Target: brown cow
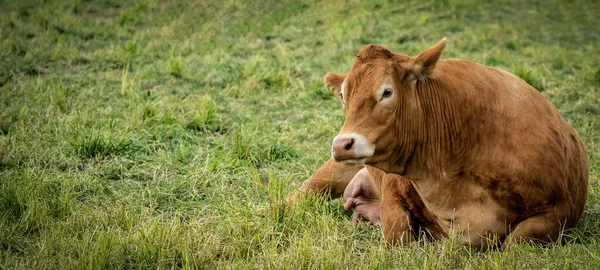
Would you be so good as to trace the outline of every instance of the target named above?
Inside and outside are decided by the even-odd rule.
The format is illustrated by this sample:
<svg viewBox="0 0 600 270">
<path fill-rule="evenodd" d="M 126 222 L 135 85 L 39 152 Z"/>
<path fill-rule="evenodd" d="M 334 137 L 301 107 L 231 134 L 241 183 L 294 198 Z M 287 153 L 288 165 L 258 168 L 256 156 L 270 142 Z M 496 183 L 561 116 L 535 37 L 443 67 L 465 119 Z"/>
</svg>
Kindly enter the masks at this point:
<svg viewBox="0 0 600 270">
<path fill-rule="evenodd" d="M 541 94 L 521 79 L 507 72 L 461 60 L 439 60 L 447 40 L 443 39 L 434 46 L 415 57 L 392 53 L 384 47 L 373 45 L 363 46 L 347 76 L 329 73 L 325 76 L 326 86 L 343 100 L 346 119 L 340 132 L 332 142 L 332 159 L 319 170 L 335 173 L 327 186 L 315 185 L 305 190 L 340 192 L 338 186 L 348 185 L 349 180 L 335 162 L 354 166 L 347 169 L 350 174 L 361 169 L 363 164 L 371 165 L 393 175 L 377 177 L 376 169 L 368 169 L 371 180 L 381 199 L 381 224 L 386 240 L 392 243 L 405 243 L 412 239 L 410 230 L 424 222 L 431 226 L 424 226 L 437 238 L 460 233 L 464 242 L 479 247 L 486 247 L 486 239 L 493 238 L 502 242 L 504 246 L 525 240 L 546 243 L 558 241 L 563 231 L 575 226 L 581 216 L 587 197 L 588 175 L 587 154 L 578 135 Z M 417 221 L 412 211 L 424 218 Z"/>
</svg>

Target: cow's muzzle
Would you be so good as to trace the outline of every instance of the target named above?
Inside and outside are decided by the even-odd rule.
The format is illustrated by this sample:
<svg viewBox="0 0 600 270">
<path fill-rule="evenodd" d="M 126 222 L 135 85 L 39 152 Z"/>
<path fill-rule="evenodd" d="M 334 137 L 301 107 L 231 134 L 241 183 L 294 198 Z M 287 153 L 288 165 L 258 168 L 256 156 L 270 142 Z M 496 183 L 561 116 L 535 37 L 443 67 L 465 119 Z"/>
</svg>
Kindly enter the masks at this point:
<svg viewBox="0 0 600 270">
<path fill-rule="evenodd" d="M 348 133 L 344 134 L 341 134 L 335 137 L 332 144 L 332 157 L 335 161 L 350 165 L 360 164 L 364 164 L 367 158 L 373 156 L 375 148 L 364 136 L 354 133 Z"/>
</svg>

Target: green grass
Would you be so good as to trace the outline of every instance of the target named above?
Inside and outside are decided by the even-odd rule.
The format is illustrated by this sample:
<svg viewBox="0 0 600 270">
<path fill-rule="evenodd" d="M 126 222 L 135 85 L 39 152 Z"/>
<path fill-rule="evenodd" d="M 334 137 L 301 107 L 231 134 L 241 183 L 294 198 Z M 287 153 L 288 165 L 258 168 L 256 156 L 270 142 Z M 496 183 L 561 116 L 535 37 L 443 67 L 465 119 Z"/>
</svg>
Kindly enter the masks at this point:
<svg viewBox="0 0 600 270">
<path fill-rule="evenodd" d="M 392 268 L 594 269 L 600 265 L 600 42 L 600 4 L 596 1 L 413 1 L 318 1 L 184 1 L 132 0 L 14 1 L 0 0 L 0 20 L 0 269 L 136 268 Z M 324 87 L 321 79 L 327 71 L 347 72 L 356 52 L 366 43 L 378 43 L 395 51 L 414 55 L 446 36 L 450 40 L 443 57 L 465 59 L 511 71 L 538 88 L 582 136 L 590 156 L 590 192 L 583 218 L 566 246 L 535 247 L 523 245 L 507 252 L 473 252 L 453 239 L 431 243 L 422 241 L 402 248 L 387 247 L 379 230 L 369 226 L 352 224 L 340 201 L 315 198 L 290 209 L 279 206 L 285 195 L 299 187 L 328 157 L 331 139 L 344 121 L 341 106 Z M 271 212 L 258 211 L 269 205 Z"/>
</svg>

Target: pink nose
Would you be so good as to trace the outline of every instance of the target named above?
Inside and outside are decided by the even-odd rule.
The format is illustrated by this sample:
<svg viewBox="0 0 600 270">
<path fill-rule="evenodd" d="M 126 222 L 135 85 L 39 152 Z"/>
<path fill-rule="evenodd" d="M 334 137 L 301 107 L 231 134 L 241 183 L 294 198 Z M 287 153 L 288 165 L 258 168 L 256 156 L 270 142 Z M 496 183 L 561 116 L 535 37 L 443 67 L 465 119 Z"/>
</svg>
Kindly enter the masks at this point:
<svg viewBox="0 0 600 270">
<path fill-rule="evenodd" d="M 357 158 L 354 149 L 355 142 L 355 138 L 346 136 L 336 136 L 333 141 L 332 150 L 332 155 L 335 160 L 340 161 L 344 160 Z"/>
</svg>

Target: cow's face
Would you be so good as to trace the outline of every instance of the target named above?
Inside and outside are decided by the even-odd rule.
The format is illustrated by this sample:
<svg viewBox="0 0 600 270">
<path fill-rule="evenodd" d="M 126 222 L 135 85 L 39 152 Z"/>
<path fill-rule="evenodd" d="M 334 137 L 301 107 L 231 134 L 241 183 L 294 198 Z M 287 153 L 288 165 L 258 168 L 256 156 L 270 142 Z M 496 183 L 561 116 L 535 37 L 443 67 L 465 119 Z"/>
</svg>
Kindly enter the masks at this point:
<svg viewBox="0 0 600 270">
<path fill-rule="evenodd" d="M 328 73 L 325 77 L 325 85 L 343 101 L 345 112 L 345 122 L 339 134 L 334 138 L 332 148 L 332 156 L 334 160 L 350 165 L 357 164 L 367 164 L 374 165 L 388 172 L 402 173 L 392 168 L 405 148 L 416 140 L 419 135 L 419 122 L 420 116 L 417 95 L 415 86 L 417 81 L 431 75 L 445 45 L 445 38 L 431 48 L 414 58 L 406 55 L 392 53 L 385 48 L 375 45 L 366 45 L 357 55 L 357 59 L 348 74 L 343 75 Z"/>
</svg>

